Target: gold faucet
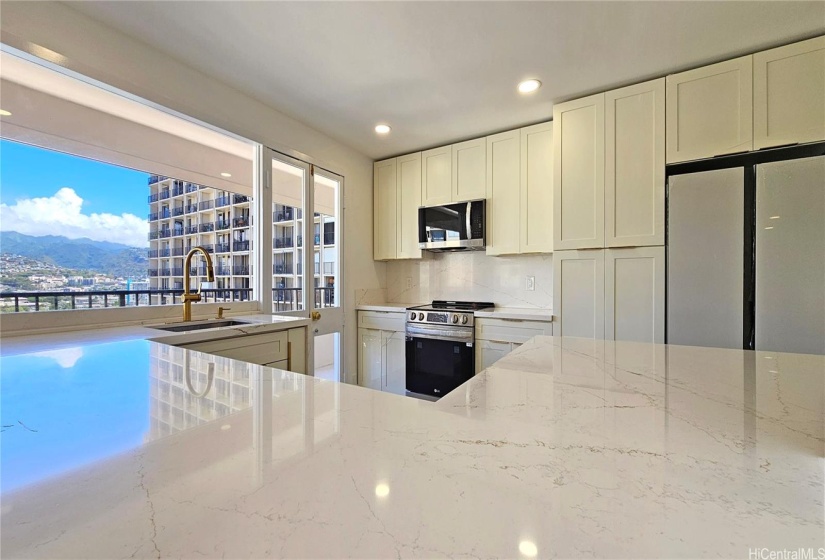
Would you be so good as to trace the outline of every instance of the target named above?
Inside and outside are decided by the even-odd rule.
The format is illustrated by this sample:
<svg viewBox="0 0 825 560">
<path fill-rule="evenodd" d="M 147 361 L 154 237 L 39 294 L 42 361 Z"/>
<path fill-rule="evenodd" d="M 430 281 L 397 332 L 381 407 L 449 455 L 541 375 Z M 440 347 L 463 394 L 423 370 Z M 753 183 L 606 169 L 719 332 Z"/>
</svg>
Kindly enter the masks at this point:
<svg viewBox="0 0 825 560">
<path fill-rule="evenodd" d="M 200 284 L 197 293 L 189 293 L 190 275 L 190 267 L 193 256 L 198 252 L 202 253 L 206 262 L 207 269 L 206 282 L 214 282 L 215 279 L 213 265 L 210 257 L 207 251 L 201 246 L 196 246 L 187 253 L 184 263 L 184 292 L 182 297 L 183 305 L 183 322 L 191 321 L 191 303 L 201 301 L 201 297 L 202 284 Z"/>
</svg>

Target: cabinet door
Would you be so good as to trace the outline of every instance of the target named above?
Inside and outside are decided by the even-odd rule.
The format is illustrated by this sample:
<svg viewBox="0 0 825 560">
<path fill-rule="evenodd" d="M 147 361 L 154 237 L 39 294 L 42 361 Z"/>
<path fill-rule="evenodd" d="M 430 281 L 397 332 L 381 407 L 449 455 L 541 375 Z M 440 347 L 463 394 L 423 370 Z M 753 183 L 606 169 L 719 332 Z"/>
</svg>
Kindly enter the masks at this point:
<svg viewBox="0 0 825 560">
<path fill-rule="evenodd" d="M 554 250 L 565 249 L 600 248 L 604 246 L 604 93 L 560 104 L 554 106 L 554 220 Z"/>
<path fill-rule="evenodd" d="M 825 35 L 810 40 L 781 47 L 753 55 L 754 103 L 754 149 L 788 144 L 810 142 L 825 139 Z"/>
<path fill-rule="evenodd" d="M 514 254 L 519 252 L 519 233 L 520 205 L 518 193 L 520 186 L 520 134 L 518 130 L 514 130 L 487 137 L 486 141 L 487 151 L 487 206 L 486 255 Z"/>
<path fill-rule="evenodd" d="M 501 341 L 476 340 L 476 358 L 475 371 L 478 373 L 488 368 L 500 359 L 509 354 L 512 349 L 512 343 Z"/>
<path fill-rule="evenodd" d="M 664 245 L 665 201 L 665 81 L 664 78 L 608 92 L 605 95 L 605 238 L 607 247 Z"/>
<path fill-rule="evenodd" d="M 401 395 L 406 395 L 406 360 L 405 349 L 406 341 L 404 332 L 382 331 L 382 345 L 384 349 L 384 361 L 383 359 L 384 371 L 382 389 L 386 391 Z"/>
<path fill-rule="evenodd" d="M 288 369 L 294 372 L 306 374 L 306 328 L 295 328 L 288 331 Z"/>
<path fill-rule="evenodd" d="M 520 253 L 553 252 L 553 229 L 552 225 L 553 207 L 553 122 L 547 122 L 524 128 L 520 130 L 521 142 L 520 158 L 521 162 L 520 185 Z"/>
<path fill-rule="evenodd" d="M 460 202 L 485 198 L 486 184 L 485 178 L 486 172 L 486 145 L 485 138 L 480 138 L 452 145 L 452 202 Z"/>
<path fill-rule="evenodd" d="M 591 250 L 589 251 L 555 251 L 554 256 L 554 315 L 558 313 L 559 321 L 553 330 L 554 335 L 604 339 L 604 250 Z"/>
<path fill-rule="evenodd" d="M 605 338 L 609 340 L 622 340 L 657 343 L 664 343 L 665 269 L 664 247 L 641 247 L 607 250 L 605 262 Z"/>
<path fill-rule="evenodd" d="M 358 335 L 359 344 L 358 355 L 358 382 L 361 386 L 379 390 L 382 390 L 382 340 L 381 335 L 382 331 L 369 329 L 362 329 L 358 328 Z"/>
<path fill-rule="evenodd" d="M 396 216 L 397 206 L 397 182 L 396 159 L 374 163 L 374 260 L 381 260 L 394 259 L 396 255 L 397 237 Z"/>
<path fill-rule="evenodd" d="M 426 151 L 421 153 L 422 165 L 422 183 L 421 206 L 430 206 L 450 203 L 452 196 L 452 152 L 451 145 Z"/>
<path fill-rule="evenodd" d="M 418 238 L 418 209 L 421 204 L 421 152 L 396 158 L 397 164 L 397 190 L 398 194 L 397 209 L 397 258 L 403 259 L 418 258 L 422 256 Z"/>
<path fill-rule="evenodd" d="M 667 77 L 667 164 L 753 150 L 753 125 L 752 55 L 739 58 L 673 75 Z"/>
</svg>

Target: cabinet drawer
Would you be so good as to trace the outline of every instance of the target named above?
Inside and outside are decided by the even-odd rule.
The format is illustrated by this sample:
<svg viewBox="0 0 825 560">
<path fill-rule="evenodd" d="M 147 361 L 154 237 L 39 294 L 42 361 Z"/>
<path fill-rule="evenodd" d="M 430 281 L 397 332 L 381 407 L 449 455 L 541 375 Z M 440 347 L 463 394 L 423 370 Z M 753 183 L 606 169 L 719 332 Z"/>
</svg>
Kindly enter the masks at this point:
<svg viewBox="0 0 825 560">
<path fill-rule="evenodd" d="M 258 364 L 264 364 L 288 359 L 288 334 L 285 330 L 281 332 L 244 336 L 221 340 L 184 345 L 185 348 Z"/>
<path fill-rule="evenodd" d="M 476 331 L 475 335 L 477 340 L 495 341 L 511 343 L 523 343 L 532 338 L 539 335 L 548 336 L 552 336 L 552 322 L 547 322 L 486 318 L 480 318 L 476 320 Z"/>
<path fill-rule="evenodd" d="M 393 312 L 373 311 L 358 311 L 358 328 L 364 328 L 402 332 L 405 330 L 406 311 Z"/>
</svg>

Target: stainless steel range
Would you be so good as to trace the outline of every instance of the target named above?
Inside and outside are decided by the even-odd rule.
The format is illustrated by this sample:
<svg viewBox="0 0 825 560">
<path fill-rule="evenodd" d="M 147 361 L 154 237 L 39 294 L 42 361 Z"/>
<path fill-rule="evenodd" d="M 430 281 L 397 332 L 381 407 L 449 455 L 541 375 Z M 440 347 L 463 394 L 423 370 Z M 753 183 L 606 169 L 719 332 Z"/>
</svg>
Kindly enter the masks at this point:
<svg viewBox="0 0 825 560">
<path fill-rule="evenodd" d="M 445 395 L 472 377 L 475 369 L 474 334 L 474 312 L 480 310 L 494 308 L 494 304 L 489 302 L 466 302 L 437 300 L 428 305 L 408 308 L 406 326 L 406 388 L 409 393 L 438 398 Z"/>
</svg>

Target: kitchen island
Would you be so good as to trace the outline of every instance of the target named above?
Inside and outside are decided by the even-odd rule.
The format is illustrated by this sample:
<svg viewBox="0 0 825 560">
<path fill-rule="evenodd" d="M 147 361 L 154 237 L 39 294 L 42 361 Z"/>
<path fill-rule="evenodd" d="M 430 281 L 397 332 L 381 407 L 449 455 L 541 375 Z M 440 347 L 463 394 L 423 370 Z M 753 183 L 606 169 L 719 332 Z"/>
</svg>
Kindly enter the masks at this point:
<svg viewBox="0 0 825 560">
<path fill-rule="evenodd" d="M 825 357 L 546 337 L 537 337 L 435 404 L 213 356 L 145 340 L 80 345 L 49 355 L 18 354 L 2 360 L 3 426 L 2 453 L 2 551 L 6 557 L 360 557 L 749 557 L 749 551 L 825 548 L 823 481 L 825 474 Z"/>
</svg>

